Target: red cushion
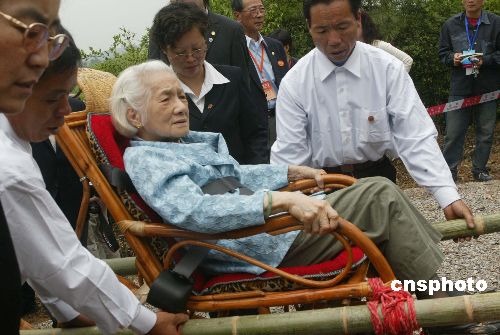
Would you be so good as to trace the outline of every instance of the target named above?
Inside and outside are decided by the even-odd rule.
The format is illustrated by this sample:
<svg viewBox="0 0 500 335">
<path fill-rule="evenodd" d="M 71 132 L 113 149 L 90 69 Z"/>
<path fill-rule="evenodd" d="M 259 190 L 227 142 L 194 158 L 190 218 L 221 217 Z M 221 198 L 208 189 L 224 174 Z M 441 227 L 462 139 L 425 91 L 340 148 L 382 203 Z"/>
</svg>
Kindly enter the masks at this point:
<svg viewBox="0 0 500 335">
<path fill-rule="evenodd" d="M 124 171 L 124 166 L 123 155 L 127 147 L 130 146 L 130 139 L 127 138 L 119 134 L 115 129 L 112 123 L 110 113 L 88 113 L 88 124 L 89 130 L 93 135 L 97 143 L 102 150 L 109 164 L 123 171 Z M 161 222 L 163 221 L 142 199 L 138 194 L 129 192 L 130 196 L 140 209 L 143 210 L 148 217 L 153 222 Z"/>
<path fill-rule="evenodd" d="M 332 277 L 340 273 L 347 263 L 347 252 L 344 250 L 332 260 L 313 265 L 305 266 L 288 267 L 280 268 L 280 270 L 306 278 L 318 280 Z M 194 289 L 197 293 L 202 294 L 206 293 L 210 290 L 214 289 L 215 286 L 239 282 L 262 281 L 276 279 L 280 277 L 271 272 L 265 272 L 259 275 L 255 275 L 246 273 L 236 273 L 220 275 L 209 279 L 204 283 L 202 278 L 199 279 L 195 277 L 195 284 Z M 356 246 L 352 246 L 352 253 L 353 257 L 352 268 L 356 267 L 363 262 L 366 258 L 362 250 Z"/>
</svg>

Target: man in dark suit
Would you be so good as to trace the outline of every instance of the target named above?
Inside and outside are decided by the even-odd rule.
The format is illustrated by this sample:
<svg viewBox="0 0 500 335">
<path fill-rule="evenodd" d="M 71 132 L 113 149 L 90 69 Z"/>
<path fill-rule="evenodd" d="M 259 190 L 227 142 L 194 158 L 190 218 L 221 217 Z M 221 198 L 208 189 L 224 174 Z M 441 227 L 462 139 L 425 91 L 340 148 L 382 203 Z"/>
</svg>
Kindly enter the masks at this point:
<svg viewBox="0 0 500 335">
<path fill-rule="evenodd" d="M 227 65 L 231 65 L 241 68 L 244 80 L 249 86 L 249 66 L 251 62 L 246 46 L 245 37 L 242 27 L 236 22 L 222 15 L 216 14 L 209 10 L 209 0 L 173 0 L 170 2 L 187 2 L 194 3 L 203 10 L 207 12 L 208 18 L 208 28 L 205 37 L 207 45 L 206 61 L 212 64 Z M 159 59 L 165 61 L 165 56 L 156 43 L 150 37 L 148 55 L 148 59 Z"/>
<path fill-rule="evenodd" d="M 263 28 L 265 17 L 265 8 L 261 0 L 232 0 L 232 7 L 236 20 L 242 25 L 246 38 L 248 52 L 251 58 L 252 62 L 249 67 L 250 77 L 250 90 L 252 97 L 260 110 L 267 110 L 269 137 L 269 150 L 276 138 L 275 105 L 280 82 L 288 70 L 288 66 L 286 54 L 282 44 L 279 41 L 269 37 L 263 37 L 260 32 Z"/>
<path fill-rule="evenodd" d="M 54 138 L 50 138 L 44 141 L 36 143 L 31 143 L 33 155 L 41 171 L 47 189 L 63 212 L 74 229 L 75 229 L 82 197 L 82 185 L 79 178 L 62 151 L 57 145 Z M 69 101 L 72 111 L 80 111 L 85 109 L 85 104 L 80 100 L 75 98 L 69 97 Z M 87 239 L 82 237 L 82 242 Z"/>
</svg>

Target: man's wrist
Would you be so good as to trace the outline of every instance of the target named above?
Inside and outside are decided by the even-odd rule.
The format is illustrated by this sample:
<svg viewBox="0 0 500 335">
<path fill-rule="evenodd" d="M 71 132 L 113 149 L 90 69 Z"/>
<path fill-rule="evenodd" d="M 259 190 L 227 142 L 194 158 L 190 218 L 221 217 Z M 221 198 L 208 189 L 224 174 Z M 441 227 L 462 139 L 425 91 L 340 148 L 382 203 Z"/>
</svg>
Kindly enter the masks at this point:
<svg viewBox="0 0 500 335">
<path fill-rule="evenodd" d="M 155 313 L 145 307 L 141 305 L 139 308 L 138 314 L 136 316 L 132 321 L 129 328 L 138 334 L 142 334 L 141 335 L 149 333 L 156 323 L 157 317 Z"/>
</svg>

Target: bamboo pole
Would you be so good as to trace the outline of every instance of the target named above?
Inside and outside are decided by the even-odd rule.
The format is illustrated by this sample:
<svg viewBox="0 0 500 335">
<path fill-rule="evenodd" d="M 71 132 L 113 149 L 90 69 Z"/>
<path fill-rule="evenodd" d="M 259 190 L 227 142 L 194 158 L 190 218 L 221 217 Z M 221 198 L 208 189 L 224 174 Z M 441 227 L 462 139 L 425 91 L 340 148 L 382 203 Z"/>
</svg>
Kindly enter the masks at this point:
<svg viewBox="0 0 500 335">
<path fill-rule="evenodd" d="M 107 259 L 104 260 L 111 268 L 114 272 L 116 274 L 123 276 L 133 275 L 137 275 L 138 271 L 136 267 L 136 258 L 134 257 L 127 257 L 123 258 L 119 258 Z"/>
<path fill-rule="evenodd" d="M 500 232 L 500 213 L 495 214 L 482 216 L 477 214 L 474 218 L 475 224 L 475 229 L 469 229 L 466 224 L 465 220 L 462 219 L 446 221 L 438 223 L 433 224 L 433 227 L 440 232 L 443 236 L 442 240 L 446 240 L 461 237 L 489 234 L 495 232 Z"/>
<path fill-rule="evenodd" d="M 182 328 L 182 335 L 231 335 L 236 334 L 255 335 L 259 334 L 274 335 L 291 335 L 354 334 L 372 331 L 372 327 L 369 310 L 364 304 L 360 306 L 353 306 L 287 313 L 210 319 L 191 319 Z M 500 319 L 500 292 L 457 297 L 415 301 L 417 319 L 421 327 L 456 325 L 474 322 L 494 321 Z M 95 327 L 66 330 L 54 329 L 21 331 L 20 335 L 93 335 L 101 334 Z M 125 331 L 117 334 L 132 334 L 131 332 Z"/>
<path fill-rule="evenodd" d="M 254 316 L 249 316 L 215 319 L 201 319 L 191 320 L 183 327 L 182 335 L 222 335 L 239 334 L 252 335 L 256 334 L 277 335 L 290 335 L 355 334 L 373 331 L 369 312 L 367 307 L 363 305 L 291 313 Z M 496 320 L 500 319 L 500 292 L 479 295 L 417 301 L 415 303 L 417 319 L 421 327 L 453 325 Z"/>
</svg>

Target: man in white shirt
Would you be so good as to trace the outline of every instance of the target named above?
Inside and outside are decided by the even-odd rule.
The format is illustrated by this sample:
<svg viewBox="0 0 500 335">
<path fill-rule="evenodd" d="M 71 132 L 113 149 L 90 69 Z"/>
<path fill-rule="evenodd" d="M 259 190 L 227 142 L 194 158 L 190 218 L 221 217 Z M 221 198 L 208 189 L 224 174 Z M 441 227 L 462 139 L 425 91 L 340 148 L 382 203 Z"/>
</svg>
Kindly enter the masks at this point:
<svg viewBox="0 0 500 335">
<path fill-rule="evenodd" d="M 316 47 L 299 61 L 288 73 L 281 83 L 277 104 L 277 140 L 271 150 L 271 163 L 281 163 L 311 166 L 333 172 L 350 173 L 357 177 L 380 175 L 395 179 L 394 168 L 385 154 L 399 155 L 413 178 L 431 193 L 443 209 L 447 219 L 465 218 L 470 228 L 474 225 L 471 211 L 461 199 L 436 140 L 437 132 L 418 95 L 411 79 L 405 70 L 403 64 L 378 48 L 356 41 L 360 27 L 360 0 L 304 0 L 304 10 L 310 33 Z"/>
<path fill-rule="evenodd" d="M 45 188 L 40 171 L 31 155 L 30 141 L 40 141 L 55 133 L 70 110 L 67 99 L 70 91 L 76 83 L 76 74 L 79 52 L 74 44 L 57 60 L 60 53 L 56 50 L 65 50 L 64 37 L 49 40 L 49 36 L 56 27 L 59 1 L 0 0 L 0 47 L 3 51 L 0 60 L 0 75 L 2 82 L 0 89 L 0 169 L 0 198 L 12 239 L 22 281 L 28 280 L 47 307 L 58 320 L 70 326 L 88 325 L 92 323 L 84 314 L 94 321 L 104 333 L 115 333 L 119 328 L 129 327 L 139 334 L 177 334 L 177 326 L 186 320 L 187 316 L 160 312 L 155 314 L 142 306 L 129 290 L 119 283 L 115 275 L 105 263 L 93 257 L 79 242 L 70 225 Z M 25 102 L 32 92 L 34 97 L 27 103 L 25 112 L 17 115 L 24 107 Z M 54 61 L 44 75 L 40 78 L 50 59 Z"/>
</svg>

